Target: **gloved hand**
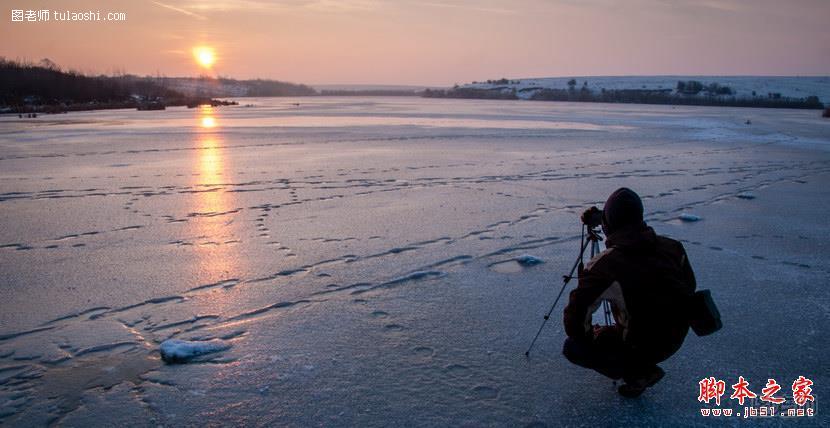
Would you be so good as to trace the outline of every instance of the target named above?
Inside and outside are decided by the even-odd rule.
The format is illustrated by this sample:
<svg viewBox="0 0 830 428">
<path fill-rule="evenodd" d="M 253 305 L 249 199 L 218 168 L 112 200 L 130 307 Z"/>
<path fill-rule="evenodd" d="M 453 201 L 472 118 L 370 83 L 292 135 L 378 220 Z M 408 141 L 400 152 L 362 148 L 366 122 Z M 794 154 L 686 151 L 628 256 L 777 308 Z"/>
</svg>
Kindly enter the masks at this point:
<svg viewBox="0 0 830 428">
<path fill-rule="evenodd" d="M 623 344 L 622 333 L 622 329 L 616 324 L 608 326 L 593 325 L 592 331 L 594 343 L 601 348 L 606 349 L 618 349 Z"/>
</svg>

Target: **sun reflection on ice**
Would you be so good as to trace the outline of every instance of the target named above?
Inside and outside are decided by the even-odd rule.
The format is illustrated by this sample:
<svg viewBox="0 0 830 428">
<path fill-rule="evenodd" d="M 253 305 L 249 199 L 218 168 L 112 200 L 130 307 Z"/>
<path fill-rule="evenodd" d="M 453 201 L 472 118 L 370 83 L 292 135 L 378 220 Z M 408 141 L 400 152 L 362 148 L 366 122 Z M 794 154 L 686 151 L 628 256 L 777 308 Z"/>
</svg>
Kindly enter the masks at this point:
<svg viewBox="0 0 830 428">
<path fill-rule="evenodd" d="M 210 116 L 205 116 L 201 118 L 201 127 L 204 128 L 213 128 L 216 126 L 216 122 L 214 117 Z"/>
<path fill-rule="evenodd" d="M 228 193 L 228 162 L 218 129 L 218 124 L 212 107 L 206 106 L 199 109 L 197 133 L 195 142 L 198 148 L 195 168 L 197 173 L 193 186 L 196 191 L 194 205 L 190 211 L 196 214 L 193 221 L 197 226 L 195 230 L 199 237 L 197 248 L 199 263 L 196 274 L 205 281 L 216 282 L 239 278 L 240 260 L 238 249 L 237 227 L 234 223 L 234 215 L 237 209 L 232 193 Z M 212 305 L 224 303 L 216 299 L 210 299 Z"/>
</svg>

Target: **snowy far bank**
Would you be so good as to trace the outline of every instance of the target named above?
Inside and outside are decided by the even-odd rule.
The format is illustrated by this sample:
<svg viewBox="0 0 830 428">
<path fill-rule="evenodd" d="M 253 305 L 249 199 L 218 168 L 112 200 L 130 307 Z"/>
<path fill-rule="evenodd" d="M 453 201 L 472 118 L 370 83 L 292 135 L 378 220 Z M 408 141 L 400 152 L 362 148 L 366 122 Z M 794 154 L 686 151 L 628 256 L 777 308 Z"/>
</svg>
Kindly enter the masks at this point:
<svg viewBox="0 0 830 428">
<path fill-rule="evenodd" d="M 737 98 L 767 97 L 771 94 L 778 94 L 782 97 L 795 98 L 804 98 L 815 95 L 824 103 L 830 102 L 830 76 L 810 76 L 806 77 L 790 76 L 574 76 L 568 77 L 525 78 L 477 82 L 461 85 L 462 88 L 495 89 L 510 91 L 515 89 L 517 97 L 521 99 L 529 99 L 537 92 L 543 89 L 568 89 L 570 80 L 576 81 L 575 89 L 579 90 L 583 87 L 596 92 L 612 90 L 675 90 L 679 81 L 698 81 L 705 85 L 714 83 L 731 88 Z"/>
</svg>

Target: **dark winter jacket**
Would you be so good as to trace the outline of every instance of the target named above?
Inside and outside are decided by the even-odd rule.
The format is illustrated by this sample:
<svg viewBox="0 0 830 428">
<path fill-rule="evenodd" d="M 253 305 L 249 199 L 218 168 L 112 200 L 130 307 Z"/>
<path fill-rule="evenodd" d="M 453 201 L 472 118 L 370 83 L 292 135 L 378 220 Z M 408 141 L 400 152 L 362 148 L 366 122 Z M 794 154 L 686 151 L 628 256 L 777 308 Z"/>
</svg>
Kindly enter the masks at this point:
<svg viewBox="0 0 830 428">
<path fill-rule="evenodd" d="M 656 235 L 653 229 L 641 223 L 614 231 L 607 239 L 607 249 L 591 260 L 580 274 L 577 288 L 570 293 L 570 299 L 564 313 L 564 323 L 567 335 L 575 339 L 590 339 L 592 314 L 599 306 L 603 298 L 610 301 L 615 321 L 623 330 L 624 343 L 639 353 L 659 361 L 667 358 L 679 349 L 689 329 L 685 306 L 686 299 L 695 291 L 696 284 L 693 272 L 681 243 L 672 239 Z"/>
</svg>

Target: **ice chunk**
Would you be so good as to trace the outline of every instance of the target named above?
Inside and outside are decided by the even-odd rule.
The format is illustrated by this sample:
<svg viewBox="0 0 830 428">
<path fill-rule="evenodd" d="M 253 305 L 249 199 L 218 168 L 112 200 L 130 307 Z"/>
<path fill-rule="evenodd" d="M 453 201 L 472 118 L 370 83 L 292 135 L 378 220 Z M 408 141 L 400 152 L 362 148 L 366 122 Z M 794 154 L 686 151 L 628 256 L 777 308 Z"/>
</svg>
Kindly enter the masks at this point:
<svg viewBox="0 0 830 428">
<path fill-rule="evenodd" d="M 682 221 L 685 222 L 696 222 L 701 220 L 701 217 L 698 216 L 693 214 L 685 213 L 681 213 L 678 218 Z"/>
<path fill-rule="evenodd" d="M 224 341 L 217 339 L 206 341 L 189 341 L 174 339 L 169 339 L 161 343 L 160 350 L 162 360 L 168 363 L 184 363 L 196 357 L 207 354 L 222 351 L 230 348 L 232 346 Z"/>
<path fill-rule="evenodd" d="M 531 255 L 525 254 L 519 256 L 515 258 L 515 261 L 522 266 L 528 267 L 533 266 L 544 263 L 544 260 Z"/>
</svg>

